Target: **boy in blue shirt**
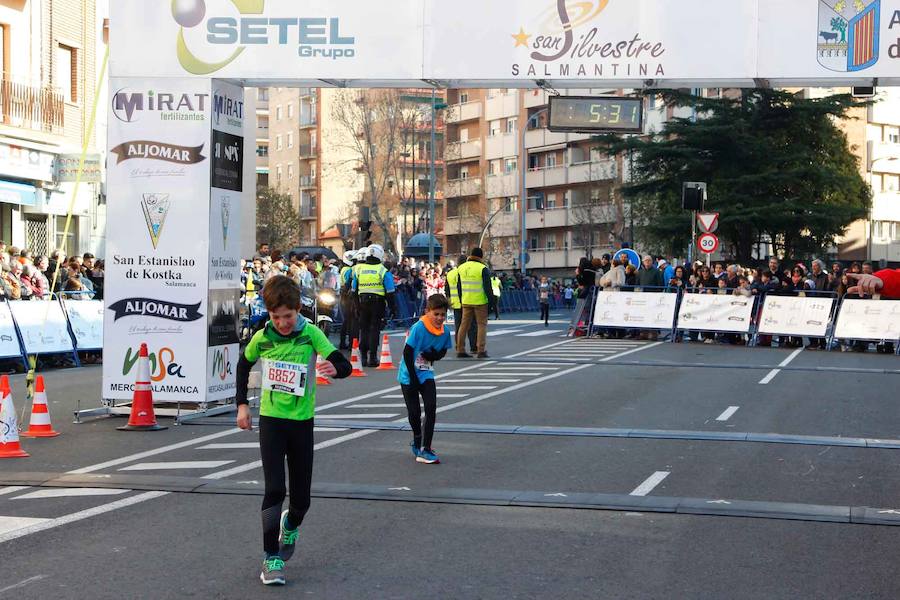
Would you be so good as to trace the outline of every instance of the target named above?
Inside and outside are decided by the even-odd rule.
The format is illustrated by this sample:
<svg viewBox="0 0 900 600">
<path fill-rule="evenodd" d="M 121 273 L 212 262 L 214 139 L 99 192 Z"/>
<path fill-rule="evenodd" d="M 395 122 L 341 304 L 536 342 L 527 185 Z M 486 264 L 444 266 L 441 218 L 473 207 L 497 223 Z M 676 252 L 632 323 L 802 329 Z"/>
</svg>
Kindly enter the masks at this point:
<svg viewBox="0 0 900 600">
<path fill-rule="evenodd" d="M 410 445 L 417 462 L 436 464 L 440 462 L 431 445 L 434 431 L 436 412 L 436 388 L 433 369 L 433 362 L 442 359 L 453 345 L 450 333 L 444 326 L 449 303 L 443 294 L 434 294 L 427 299 L 426 314 L 410 329 L 403 351 L 403 359 L 399 368 L 398 379 L 408 411 L 408 418 L 415 438 Z M 421 420 L 421 406 L 419 400 L 420 395 L 424 404 L 425 414 L 424 432 Z"/>
</svg>

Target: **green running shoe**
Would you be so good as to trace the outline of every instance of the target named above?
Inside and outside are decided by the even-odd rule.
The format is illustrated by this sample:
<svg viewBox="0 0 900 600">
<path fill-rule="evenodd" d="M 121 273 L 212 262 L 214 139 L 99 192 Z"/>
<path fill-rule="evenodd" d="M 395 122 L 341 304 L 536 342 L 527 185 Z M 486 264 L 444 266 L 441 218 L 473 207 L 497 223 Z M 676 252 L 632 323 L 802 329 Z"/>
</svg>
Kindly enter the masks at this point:
<svg viewBox="0 0 900 600">
<path fill-rule="evenodd" d="M 293 556 L 295 546 L 299 533 L 299 527 L 292 530 L 287 529 L 286 523 L 289 510 L 284 510 L 281 515 L 279 540 L 280 546 L 280 556 L 284 562 L 288 560 Z"/>
<path fill-rule="evenodd" d="M 279 556 L 265 558 L 260 576 L 260 579 L 264 585 L 285 585 L 286 582 L 283 569 L 284 567 L 284 562 Z"/>
</svg>

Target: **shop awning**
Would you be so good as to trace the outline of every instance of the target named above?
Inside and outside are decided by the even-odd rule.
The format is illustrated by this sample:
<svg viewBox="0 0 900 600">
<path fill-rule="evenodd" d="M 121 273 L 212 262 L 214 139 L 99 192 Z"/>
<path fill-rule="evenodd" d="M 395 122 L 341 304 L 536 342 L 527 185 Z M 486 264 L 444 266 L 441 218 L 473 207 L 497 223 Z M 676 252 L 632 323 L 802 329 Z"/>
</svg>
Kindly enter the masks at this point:
<svg viewBox="0 0 900 600">
<path fill-rule="evenodd" d="M 34 186 L 8 181 L 0 180 L 0 202 L 4 203 L 31 206 L 36 206 L 36 189 Z"/>
</svg>

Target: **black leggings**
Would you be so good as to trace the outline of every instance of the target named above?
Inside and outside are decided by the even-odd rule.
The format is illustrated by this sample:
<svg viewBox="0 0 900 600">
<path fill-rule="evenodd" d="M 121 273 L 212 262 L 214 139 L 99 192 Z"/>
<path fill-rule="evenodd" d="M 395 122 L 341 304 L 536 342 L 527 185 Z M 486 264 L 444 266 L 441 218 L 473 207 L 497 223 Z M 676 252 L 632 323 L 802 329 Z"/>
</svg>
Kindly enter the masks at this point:
<svg viewBox="0 0 900 600">
<path fill-rule="evenodd" d="M 259 420 L 260 449 L 265 482 L 265 491 L 262 507 L 263 544 L 267 556 L 279 553 L 278 537 L 280 530 L 280 517 L 286 492 L 285 477 L 285 457 L 287 461 L 290 483 L 288 527 L 292 529 L 299 527 L 310 505 L 311 478 L 313 462 L 314 419 L 295 420 L 261 416 Z"/>
<path fill-rule="evenodd" d="M 381 340 L 380 340 L 382 321 L 385 316 L 385 301 L 383 297 L 366 294 L 361 297 L 359 308 L 359 319 L 360 337 L 359 346 L 362 360 L 377 360 Z"/>
<path fill-rule="evenodd" d="M 546 324 L 549 321 L 550 307 L 549 303 L 541 303 L 540 306 L 541 313 L 540 320 L 544 320 Z"/>
<path fill-rule="evenodd" d="M 430 449 L 433 438 L 436 414 L 436 388 L 434 379 L 429 379 L 419 386 L 419 390 L 412 390 L 409 385 L 401 384 L 402 393 L 407 407 L 409 420 L 413 433 L 416 447 Z M 420 393 L 425 409 L 424 433 L 421 421 L 421 406 L 419 400 Z"/>
</svg>

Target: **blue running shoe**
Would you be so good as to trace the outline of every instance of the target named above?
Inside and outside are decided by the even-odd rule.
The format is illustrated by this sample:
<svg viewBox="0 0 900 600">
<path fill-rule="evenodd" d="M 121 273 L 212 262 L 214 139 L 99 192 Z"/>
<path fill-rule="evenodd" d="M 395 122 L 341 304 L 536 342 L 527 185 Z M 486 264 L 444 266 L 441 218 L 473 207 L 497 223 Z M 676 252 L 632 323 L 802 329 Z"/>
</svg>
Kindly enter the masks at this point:
<svg viewBox="0 0 900 600">
<path fill-rule="evenodd" d="M 287 528 L 287 522 L 288 510 L 284 510 L 281 516 L 280 533 L 279 535 L 280 549 L 279 555 L 283 561 L 289 560 L 293 555 L 299 532 L 299 527 L 292 530 Z"/>
<path fill-rule="evenodd" d="M 421 450 L 420 449 L 416 447 L 415 441 L 411 441 L 413 442 L 410 442 L 410 447 L 413 454 L 416 458 L 417 459 L 419 458 L 421 454 Z"/>
<path fill-rule="evenodd" d="M 439 458 L 431 448 L 426 448 L 421 450 L 416 460 L 419 462 L 429 464 L 439 464 L 440 462 Z"/>
</svg>

